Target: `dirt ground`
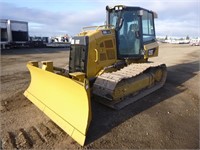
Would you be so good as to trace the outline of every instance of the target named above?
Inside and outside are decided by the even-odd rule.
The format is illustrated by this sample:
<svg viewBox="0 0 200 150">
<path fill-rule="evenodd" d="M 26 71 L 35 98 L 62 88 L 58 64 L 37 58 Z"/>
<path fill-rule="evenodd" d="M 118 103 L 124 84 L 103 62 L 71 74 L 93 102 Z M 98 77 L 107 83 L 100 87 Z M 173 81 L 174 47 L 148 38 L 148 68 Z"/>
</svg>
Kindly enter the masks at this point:
<svg viewBox="0 0 200 150">
<path fill-rule="evenodd" d="M 162 88 L 119 111 L 112 110 L 92 100 L 92 106 L 93 118 L 88 133 L 86 141 L 86 146 L 82 147 L 77 144 L 73 139 L 64 132 L 27 99 L 22 94 L 28 86 L 30 81 L 30 77 L 25 63 L 30 60 L 53 60 L 56 66 L 63 67 L 67 65 L 68 61 L 69 51 L 63 48 L 25 49 L 5 50 L 1 51 L 1 103 L 0 108 L 1 112 L 0 116 L 1 126 L 1 134 L 0 132 L 1 146 L 4 149 L 26 149 L 30 148 L 35 149 L 65 149 L 69 148 L 76 149 L 86 149 L 90 148 L 95 149 L 155 149 L 199 149 L 199 107 L 200 79 L 199 72 L 200 48 L 199 46 L 160 44 L 160 48 L 159 57 L 151 59 L 153 61 L 161 61 L 166 63 L 168 68 L 168 75 L 166 83 Z"/>
</svg>

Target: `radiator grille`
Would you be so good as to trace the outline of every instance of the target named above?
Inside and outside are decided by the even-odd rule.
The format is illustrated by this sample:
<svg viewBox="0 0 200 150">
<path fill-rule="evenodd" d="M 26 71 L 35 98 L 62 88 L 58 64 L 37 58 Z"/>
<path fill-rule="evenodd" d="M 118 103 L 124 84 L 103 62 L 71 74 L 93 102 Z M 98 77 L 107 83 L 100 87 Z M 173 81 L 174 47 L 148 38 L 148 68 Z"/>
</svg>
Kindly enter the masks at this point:
<svg viewBox="0 0 200 150">
<path fill-rule="evenodd" d="M 102 61 L 106 60 L 106 54 L 105 53 L 101 53 L 100 56 L 100 61 Z"/>
<path fill-rule="evenodd" d="M 115 53 L 113 49 L 109 50 L 106 50 L 107 55 L 108 59 L 115 59 Z"/>
<path fill-rule="evenodd" d="M 113 44 L 112 40 L 107 40 L 103 43 L 105 43 L 105 48 L 113 48 Z"/>
</svg>

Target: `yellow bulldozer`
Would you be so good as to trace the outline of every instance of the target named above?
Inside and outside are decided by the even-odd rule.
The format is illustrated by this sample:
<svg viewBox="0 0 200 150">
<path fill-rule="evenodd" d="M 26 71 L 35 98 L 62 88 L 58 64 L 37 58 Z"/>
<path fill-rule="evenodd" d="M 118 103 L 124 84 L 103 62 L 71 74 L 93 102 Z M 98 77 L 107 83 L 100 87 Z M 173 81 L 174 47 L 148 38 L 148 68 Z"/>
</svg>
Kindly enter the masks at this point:
<svg viewBox="0 0 200 150">
<path fill-rule="evenodd" d="M 121 109 L 126 106 L 162 87 L 165 82 L 167 74 L 166 64 L 156 62 L 158 63 L 148 61 L 149 58 L 157 56 L 159 47 L 156 41 L 155 32 L 154 18 L 158 18 L 155 12 L 139 7 L 131 7 L 122 5 L 118 5 L 113 7 L 106 6 L 106 24 L 101 26 L 84 27 L 82 32 L 72 38 L 71 43 L 69 62 L 69 69 L 54 67 L 52 61 L 43 61 L 40 63 L 36 61 L 32 61 L 28 62 L 27 66 L 30 72 L 31 78 L 31 82 L 24 95 L 47 115 L 53 121 L 76 141 L 81 145 L 84 145 L 88 128 L 89 128 L 92 117 L 91 104 L 91 95 L 97 96 L 98 102 L 115 109 Z"/>
</svg>

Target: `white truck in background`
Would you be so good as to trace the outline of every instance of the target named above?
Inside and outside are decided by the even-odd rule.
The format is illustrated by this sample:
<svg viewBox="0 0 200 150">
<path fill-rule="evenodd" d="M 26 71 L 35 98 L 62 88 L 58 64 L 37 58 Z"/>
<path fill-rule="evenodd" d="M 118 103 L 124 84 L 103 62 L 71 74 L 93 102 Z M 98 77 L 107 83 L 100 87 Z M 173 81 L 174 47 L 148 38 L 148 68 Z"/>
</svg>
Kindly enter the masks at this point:
<svg viewBox="0 0 200 150">
<path fill-rule="evenodd" d="M 56 47 L 54 48 L 63 47 L 68 47 L 66 48 L 70 47 L 71 44 L 70 43 L 71 38 L 66 34 L 67 35 L 63 35 L 51 37 L 49 39 L 49 43 L 46 44 L 46 47 Z"/>
<path fill-rule="evenodd" d="M 189 44 L 192 46 L 200 46 L 200 38 L 195 38 L 197 39 L 191 39 Z"/>
<path fill-rule="evenodd" d="M 26 45 L 29 40 L 28 23 L 28 22 L 12 20 L 2 19 L 0 19 L 0 23 L 1 37 L 0 46 L 1 44 L 1 49 L 13 48 L 18 47 L 25 47 L 28 45 Z"/>
</svg>

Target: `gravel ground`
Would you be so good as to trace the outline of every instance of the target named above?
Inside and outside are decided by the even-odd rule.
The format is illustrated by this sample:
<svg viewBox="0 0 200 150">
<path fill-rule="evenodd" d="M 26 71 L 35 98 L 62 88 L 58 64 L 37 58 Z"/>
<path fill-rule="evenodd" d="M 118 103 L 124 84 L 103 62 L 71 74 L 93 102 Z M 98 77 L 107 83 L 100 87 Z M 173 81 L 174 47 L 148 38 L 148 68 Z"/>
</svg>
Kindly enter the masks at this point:
<svg viewBox="0 0 200 150">
<path fill-rule="evenodd" d="M 82 147 L 79 145 L 56 125 L 35 106 L 23 96 L 23 93 L 28 86 L 30 81 L 30 77 L 26 65 L 27 61 L 32 60 L 53 60 L 55 65 L 59 67 L 65 67 L 68 63 L 69 50 L 63 48 L 25 49 L 5 50 L 1 52 L 1 103 L 0 107 L 1 113 L 1 131 L 0 136 L 3 149 L 11 149 L 15 148 L 24 149 L 30 148 L 37 149 L 47 149 L 51 148 L 62 149 L 70 148 L 75 149 L 79 148 L 84 149 L 88 148 L 97 149 L 112 149 L 116 148 L 123 149 L 127 148 L 134 149 L 199 149 L 199 95 L 200 91 L 199 84 L 199 65 L 200 47 L 196 46 L 164 44 L 160 44 L 160 52 L 159 57 L 151 59 L 153 61 L 161 61 L 167 64 L 168 70 L 168 75 L 166 83 L 164 87 L 119 111 L 112 110 L 98 103 L 92 101 L 93 120 L 89 129 L 86 141 L 86 146 Z"/>
</svg>

